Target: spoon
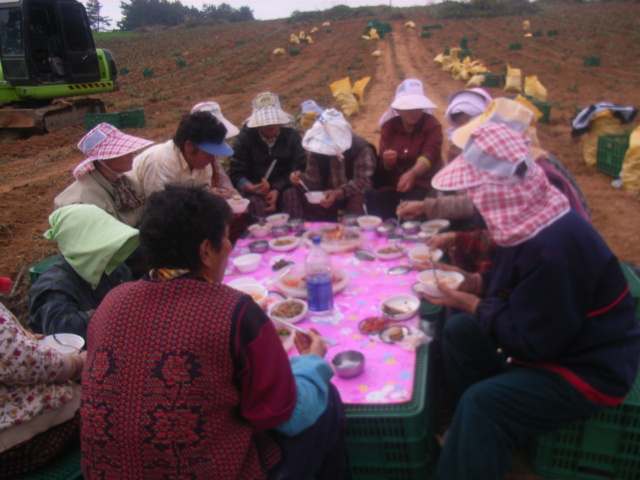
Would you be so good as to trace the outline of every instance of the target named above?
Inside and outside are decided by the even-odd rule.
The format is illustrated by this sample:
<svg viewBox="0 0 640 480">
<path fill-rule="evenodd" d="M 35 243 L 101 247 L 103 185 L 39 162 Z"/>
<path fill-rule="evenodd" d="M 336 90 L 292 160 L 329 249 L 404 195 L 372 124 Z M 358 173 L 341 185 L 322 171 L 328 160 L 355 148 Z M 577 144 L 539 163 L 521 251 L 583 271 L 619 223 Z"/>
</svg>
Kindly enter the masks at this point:
<svg viewBox="0 0 640 480">
<path fill-rule="evenodd" d="M 376 259 L 376 255 L 374 253 L 367 250 L 362 249 L 359 249 L 355 250 L 354 254 L 359 260 L 368 261 L 373 261 Z"/>
<path fill-rule="evenodd" d="M 412 270 L 412 266 L 402 265 L 398 265 L 396 266 L 392 267 L 386 272 L 390 275 L 402 275 Z"/>
</svg>

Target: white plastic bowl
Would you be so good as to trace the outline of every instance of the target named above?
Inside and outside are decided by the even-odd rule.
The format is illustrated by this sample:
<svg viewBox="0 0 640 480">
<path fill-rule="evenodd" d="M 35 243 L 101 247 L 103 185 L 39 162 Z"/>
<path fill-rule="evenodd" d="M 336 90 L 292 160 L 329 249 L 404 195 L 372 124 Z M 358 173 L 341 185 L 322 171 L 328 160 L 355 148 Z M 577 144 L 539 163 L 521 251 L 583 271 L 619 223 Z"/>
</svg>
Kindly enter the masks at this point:
<svg viewBox="0 0 640 480">
<path fill-rule="evenodd" d="M 382 219 L 380 217 L 371 215 L 365 215 L 357 217 L 357 222 L 360 227 L 364 230 L 373 230 L 382 223 Z"/>
<path fill-rule="evenodd" d="M 427 221 L 420 224 L 420 229 L 423 231 L 428 231 L 431 229 L 435 229 L 439 232 L 443 232 L 447 230 L 450 226 L 450 221 L 447 219 L 435 219 Z"/>
<path fill-rule="evenodd" d="M 269 224 L 261 225 L 256 223 L 249 226 L 248 229 L 255 238 L 261 238 L 266 236 L 270 234 L 271 232 L 271 225 Z"/>
<path fill-rule="evenodd" d="M 376 248 L 375 253 L 378 258 L 384 260 L 393 259 L 401 257 L 406 253 L 406 248 L 402 245 L 398 243 L 394 243 L 392 244 L 388 244 L 382 245 Z"/>
<path fill-rule="evenodd" d="M 423 289 L 426 294 L 433 297 L 443 297 L 446 295 L 439 290 L 435 280 L 434 273 L 432 269 L 421 271 L 417 276 L 417 280 L 423 285 Z M 465 278 L 461 273 L 453 271 L 448 271 L 436 269 L 436 274 L 439 282 L 454 290 L 458 288 Z"/>
<path fill-rule="evenodd" d="M 417 264 L 430 266 L 430 260 L 432 259 L 437 263 L 443 255 L 443 251 L 439 249 L 432 250 L 426 245 L 422 244 L 412 248 L 408 252 L 408 256 L 412 264 Z"/>
<path fill-rule="evenodd" d="M 320 191 L 311 191 L 305 193 L 305 196 L 307 200 L 310 204 L 319 204 L 325 197 L 325 196 L 324 192 Z"/>
<path fill-rule="evenodd" d="M 420 301 L 415 296 L 407 294 L 400 294 L 385 299 L 379 306 L 380 310 L 385 317 L 396 321 L 406 320 L 412 317 L 417 313 L 420 306 Z"/>
<path fill-rule="evenodd" d="M 284 225 L 288 222 L 289 218 L 289 214 L 287 213 L 279 213 L 271 215 L 270 215 L 266 217 L 266 219 L 267 223 L 271 225 L 272 227 L 276 226 L 280 226 Z"/>
<path fill-rule="evenodd" d="M 239 199 L 235 199 L 231 198 L 226 200 L 230 206 L 233 212 L 234 213 L 239 214 L 245 212 L 251 200 L 245 198 Z"/>
<path fill-rule="evenodd" d="M 299 299 L 292 298 L 275 302 L 269 309 L 269 316 L 273 319 L 280 319 L 286 322 L 291 323 L 296 323 L 300 321 L 305 317 L 307 313 L 308 307 L 306 302 Z M 284 315 L 279 311 L 287 304 L 296 304 L 302 308 L 301 313 L 291 316 Z M 276 324 L 279 325 L 277 321 L 276 320 Z"/>
<path fill-rule="evenodd" d="M 255 283 L 246 283 L 240 284 L 234 286 L 235 289 L 243 292 L 251 296 L 256 303 L 262 308 L 265 307 L 268 294 L 268 290 L 263 286 L 259 284 Z"/>
<path fill-rule="evenodd" d="M 234 265 L 242 272 L 245 273 L 250 272 L 255 270 L 259 267 L 262 255 L 257 253 L 250 253 L 248 254 L 240 255 L 232 260 Z"/>
<path fill-rule="evenodd" d="M 275 238 L 269 241 L 269 245 L 273 251 L 289 251 L 294 249 L 298 246 L 300 242 L 300 238 L 295 236 L 287 235 L 279 238 Z"/>
<path fill-rule="evenodd" d="M 58 343 L 52 334 L 45 337 L 40 341 L 44 344 L 57 350 L 61 353 L 66 354 L 78 353 L 78 350 L 82 348 L 85 344 L 84 339 L 78 335 L 70 333 L 56 333 L 55 336 L 59 341 Z M 64 346 L 60 343 L 66 344 Z"/>
</svg>

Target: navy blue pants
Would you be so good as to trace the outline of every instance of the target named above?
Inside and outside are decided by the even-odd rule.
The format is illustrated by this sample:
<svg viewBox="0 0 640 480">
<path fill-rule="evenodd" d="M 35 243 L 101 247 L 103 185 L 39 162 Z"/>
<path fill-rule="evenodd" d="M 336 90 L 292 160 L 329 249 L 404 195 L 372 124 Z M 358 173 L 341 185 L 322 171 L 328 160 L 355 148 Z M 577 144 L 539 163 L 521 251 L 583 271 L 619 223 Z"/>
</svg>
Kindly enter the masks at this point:
<svg viewBox="0 0 640 480">
<path fill-rule="evenodd" d="M 437 480 L 500 480 L 513 464 L 515 451 L 529 440 L 586 416 L 604 407 L 588 400 L 561 376 L 545 369 L 516 366 L 508 362 L 504 356 L 498 353 L 492 341 L 480 331 L 472 316 L 465 313 L 459 313 L 449 318 L 444 327 L 442 342 L 444 370 L 448 389 L 456 409 L 447 439 L 439 457 L 436 474 Z"/>
<path fill-rule="evenodd" d="M 346 467 L 346 425 L 343 405 L 338 392 L 334 385 L 330 383 L 328 404 L 326 410 L 313 425 L 297 435 L 290 437 L 276 431 L 272 431 L 271 435 L 278 444 L 282 452 L 282 461 L 269 472 L 268 480 L 304 480 L 314 478 L 318 480 L 339 480 L 343 478 Z"/>
</svg>

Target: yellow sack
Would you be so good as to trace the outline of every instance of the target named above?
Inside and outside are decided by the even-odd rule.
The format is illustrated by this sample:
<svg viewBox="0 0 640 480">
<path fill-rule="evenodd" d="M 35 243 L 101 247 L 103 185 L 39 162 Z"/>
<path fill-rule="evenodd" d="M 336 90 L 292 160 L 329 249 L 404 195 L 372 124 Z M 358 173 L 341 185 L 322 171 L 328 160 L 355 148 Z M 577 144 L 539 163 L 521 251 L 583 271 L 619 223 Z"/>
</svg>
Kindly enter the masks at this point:
<svg viewBox="0 0 640 480">
<path fill-rule="evenodd" d="M 318 28 L 317 27 L 313 27 L 310 32 L 310 33 L 314 33 L 318 32 Z"/>
<path fill-rule="evenodd" d="M 371 54 L 373 57 L 380 57 L 382 54 L 383 53 L 379 50 L 377 50 L 375 51 Z"/>
<path fill-rule="evenodd" d="M 371 37 L 367 35 L 363 35 L 360 37 L 366 40 L 371 40 Z"/>
<path fill-rule="evenodd" d="M 298 34 L 299 39 L 304 39 L 305 37 L 305 33 L 304 31 L 300 31 L 299 36 Z"/>
<path fill-rule="evenodd" d="M 459 57 L 459 53 L 461 50 L 461 48 L 457 48 L 457 47 L 455 48 L 450 48 L 450 52 L 449 55 L 452 59 L 457 60 Z"/>
<path fill-rule="evenodd" d="M 327 27 L 330 26 L 330 22 L 328 21 L 324 22 L 322 25 L 323 27 Z"/>
<path fill-rule="evenodd" d="M 299 44 L 300 42 L 299 38 L 294 34 L 291 34 L 290 37 L 290 42 L 292 43 Z"/>
<path fill-rule="evenodd" d="M 371 28 L 369 32 L 369 35 L 371 39 L 378 40 L 380 38 L 377 32 L 377 29 L 373 28 Z"/>
<path fill-rule="evenodd" d="M 528 32 L 524 34 L 524 37 L 532 37 L 533 35 L 529 32 Z"/>
<path fill-rule="evenodd" d="M 359 113 L 359 109 L 358 102 L 354 95 L 353 95 L 349 77 L 344 78 L 330 84 L 330 88 L 333 96 L 340 107 L 344 115 L 348 117 Z"/>
<path fill-rule="evenodd" d="M 622 188 L 626 191 L 640 191 L 640 127 L 636 127 L 631 133 L 629 146 L 624 159 L 620 175 L 622 182 Z"/>
<path fill-rule="evenodd" d="M 415 28 L 416 25 L 415 24 L 413 21 L 409 21 L 405 23 L 405 27 L 411 28 Z"/>
<path fill-rule="evenodd" d="M 472 76 L 466 84 L 466 87 L 481 87 L 484 83 L 485 79 L 485 75 L 477 75 L 477 74 Z"/>
<path fill-rule="evenodd" d="M 308 44 L 312 44 L 313 42 L 312 37 L 308 35 L 306 38 Z"/>
<path fill-rule="evenodd" d="M 369 75 L 355 82 L 352 89 L 352 92 L 357 99 L 359 106 L 364 106 L 364 91 L 370 80 Z"/>
<path fill-rule="evenodd" d="M 271 53 L 274 55 L 283 55 L 285 54 L 285 50 L 282 48 L 277 48 Z"/>
<path fill-rule="evenodd" d="M 444 71 L 451 72 L 454 64 L 454 62 L 451 58 L 451 57 L 446 56 L 448 57 L 444 57 L 442 64 L 442 70 Z"/>
<path fill-rule="evenodd" d="M 525 97 L 519 94 L 513 100 L 521 104 L 530 110 L 534 113 L 533 120 L 531 121 L 531 125 L 534 125 L 543 115 L 537 107 L 530 101 Z"/>
<path fill-rule="evenodd" d="M 537 100 L 542 101 L 546 101 L 547 95 L 547 91 L 545 87 L 541 84 L 536 75 L 525 77 L 524 86 L 524 94 L 530 96 Z"/>
<path fill-rule="evenodd" d="M 597 161 L 597 153 L 598 137 L 602 135 L 617 135 L 624 134 L 624 128 L 620 120 L 614 117 L 609 110 L 605 110 L 594 115 L 589 124 L 589 131 L 583 149 L 583 154 L 584 160 L 587 165 L 595 165 Z"/>
<path fill-rule="evenodd" d="M 525 20 L 524 22 L 523 20 L 523 29 L 525 30 L 529 30 L 530 28 L 530 22 L 529 20 Z"/>
<path fill-rule="evenodd" d="M 520 93 L 522 92 L 522 77 L 521 70 L 517 68 L 511 68 L 507 63 L 507 77 L 506 77 L 504 90 L 505 92 Z"/>
<path fill-rule="evenodd" d="M 310 128 L 312 127 L 316 120 L 317 120 L 318 116 L 317 112 L 315 110 L 311 110 L 305 114 L 301 116 L 301 127 L 303 131 L 304 132 L 305 132 Z"/>
<path fill-rule="evenodd" d="M 432 60 L 438 63 L 442 64 L 445 57 L 444 54 L 440 53 Z"/>
</svg>

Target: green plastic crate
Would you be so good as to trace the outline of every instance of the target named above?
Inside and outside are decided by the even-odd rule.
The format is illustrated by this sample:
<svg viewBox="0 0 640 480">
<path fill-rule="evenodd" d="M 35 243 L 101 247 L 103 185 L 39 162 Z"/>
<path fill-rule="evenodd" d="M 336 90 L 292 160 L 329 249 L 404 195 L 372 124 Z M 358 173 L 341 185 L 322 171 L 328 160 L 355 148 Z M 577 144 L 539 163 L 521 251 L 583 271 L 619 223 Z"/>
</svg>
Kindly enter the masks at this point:
<svg viewBox="0 0 640 480">
<path fill-rule="evenodd" d="M 420 35 L 421 38 L 431 38 L 431 33 L 429 32 L 421 32 Z"/>
<path fill-rule="evenodd" d="M 433 478 L 434 467 L 434 463 L 425 462 L 421 463 L 417 463 L 385 467 L 366 466 L 352 467 L 350 466 L 345 475 L 345 480 L 428 480 Z"/>
<path fill-rule="evenodd" d="M 600 58 L 598 57 L 593 57 L 587 56 L 589 57 L 584 57 L 584 66 L 600 66 Z"/>
<path fill-rule="evenodd" d="M 464 37 L 463 37 L 460 42 L 460 48 L 463 49 L 467 49 L 468 47 L 468 38 Z"/>
<path fill-rule="evenodd" d="M 522 48 L 522 46 L 520 42 L 516 42 L 509 44 L 508 49 L 511 50 L 521 50 Z"/>
<path fill-rule="evenodd" d="M 631 391 L 626 400 L 620 405 L 602 410 L 583 421 L 579 421 L 548 434 L 538 437 L 531 445 L 529 452 L 530 465 L 535 474 L 551 479 L 576 480 L 638 480 L 640 473 L 640 373 Z"/>
<path fill-rule="evenodd" d="M 640 320 L 640 279 L 634 272 L 628 264 L 621 263 L 621 267 L 629 284 L 630 292 L 635 301 L 636 308 L 635 309 L 636 317 Z"/>
<path fill-rule="evenodd" d="M 88 131 L 96 126 L 101 123 L 108 123 L 112 125 L 117 128 L 120 128 L 120 118 L 118 113 L 98 113 L 96 114 L 85 114 L 84 120 L 85 130 Z"/>
<path fill-rule="evenodd" d="M 143 109 L 132 109 L 118 112 L 119 118 L 120 128 L 141 128 L 146 126 L 146 122 L 144 113 Z"/>
<path fill-rule="evenodd" d="M 528 97 L 531 102 L 538 108 L 542 115 L 538 120 L 538 123 L 544 124 L 548 124 L 550 116 L 551 109 L 552 107 L 552 103 L 538 100 Z"/>
<path fill-rule="evenodd" d="M 25 475 L 16 478 L 13 480 L 74 480 L 82 478 L 81 463 L 81 451 L 79 448 L 64 454 L 35 471 Z"/>
<path fill-rule="evenodd" d="M 483 83 L 483 87 L 500 87 L 501 83 L 501 77 L 503 77 L 499 74 L 492 73 L 488 72 L 483 72 L 479 74 L 482 75 L 486 78 L 485 79 Z"/>
<path fill-rule="evenodd" d="M 41 274 L 45 272 L 50 266 L 62 256 L 62 254 L 58 254 L 52 257 L 51 257 L 36 265 L 31 267 L 29 270 L 30 283 L 34 284 Z"/>
<path fill-rule="evenodd" d="M 614 177 L 618 177 L 622 168 L 623 161 L 629 146 L 629 135 L 602 135 L 598 137 L 596 167 L 602 172 Z"/>
</svg>

